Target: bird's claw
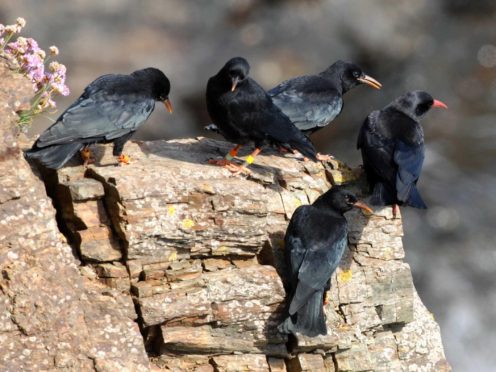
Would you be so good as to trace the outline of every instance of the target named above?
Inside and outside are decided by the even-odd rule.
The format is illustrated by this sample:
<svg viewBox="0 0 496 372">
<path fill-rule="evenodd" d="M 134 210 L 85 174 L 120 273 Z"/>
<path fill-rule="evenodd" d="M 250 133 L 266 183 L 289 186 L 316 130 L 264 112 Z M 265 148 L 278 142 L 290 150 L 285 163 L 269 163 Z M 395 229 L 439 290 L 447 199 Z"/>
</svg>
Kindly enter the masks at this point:
<svg viewBox="0 0 496 372">
<path fill-rule="evenodd" d="M 328 162 L 334 159 L 335 158 L 331 155 L 317 153 L 316 158 L 320 161 Z"/>
<path fill-rule="evenodd" d="M 241 165 L 238 165 L 224 158 L 222 159 L 209 159 L 209 164 L 220 166 L 228 170 L 235 175 L 237 175 L 243 173 L 247 174 L 251 174 L 251 171 L 245 167 Z"/>
<path fill-rule="evenodd" d="M 208 162 L 209 164 L 214 165 L 220 166 L 222 167 L 226 167 L 231 164 L 232 164 L 232 162 L 224 158 L 222 159 L 209 159 Z"/>
<path fill-rule="evenodd" d="M 129 165 L 130 163 L 130 157 L 129 155 L 121 154 L 118 158 L 118 165 L 125 165 L 123 164 Z"/>
</svg>

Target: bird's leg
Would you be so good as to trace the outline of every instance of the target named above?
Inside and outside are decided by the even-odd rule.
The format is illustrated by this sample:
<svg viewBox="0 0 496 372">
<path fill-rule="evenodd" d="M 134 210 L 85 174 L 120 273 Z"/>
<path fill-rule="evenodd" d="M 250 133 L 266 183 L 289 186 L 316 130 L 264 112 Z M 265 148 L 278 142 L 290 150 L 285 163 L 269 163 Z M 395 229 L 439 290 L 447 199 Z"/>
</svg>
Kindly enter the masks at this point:
<svg viewBox="0 0 496 372">
<path fill-rule="evenodd" d="M 233 174 L 246 173 L 248 174 L 252 172 L 246 167 L 249 165 L 253 164 L 255 157 L 262 151 L 260 147 L 256 147 L 254 151 L 249 155 L 246 158 L 245 162 L 240 166 L 236 165 L 237 169 Z"/>
<path fill-rule="evenodd" d="M 326 154 L 317 153 L 316 157 L 318 161 L 323 161 L 328 162 L 335 158 L 331 155 L 324 155 Z"/>
<path fill-rule="evenodd" d="M 130 163 L 130 156 L 125 154 L 120 154 L 118 158 L 118 165 L 125 165 L 123 164 L 129 165 Z"/>
<path fill-rule="evenodd" d="M 394 204 L 393 203 L 392 208 L 393 219 L 396 219 L 397 217 L 397 215 L 400 211 L 399 205 L 398 204 Z"/>
<path fill-rule="evenodd" d="M 323 304 L 325 306 L 329 304 L 330 302 L 330 298 L 329 298 L 330 296 L 329 291 L 326 290 L 324 293 Z"/>
<path fill-rule="evenodd" d="M 241 145 L 236 145 L 235 147 L 228 152 L 224 158 L 219 160 L 213 159 L 209 159 L 209 164 L 217 165 L 220 166 L 225 167 L 229 169 L 229 166 L 233 165 L 232 160 L 236 157 L 238 152 L 241 147 Z"/>
<path fill-rule="evenodd" d="M 90 164 L 94 163 L 95 161 L 95 160 L 92 155 L 92 153 L 88 145 L 86 145 L 82 150 L 81 148 L 80 153 L 82 160 L 83 158 L 83 165 L 85 168 Z"/>
</svg>

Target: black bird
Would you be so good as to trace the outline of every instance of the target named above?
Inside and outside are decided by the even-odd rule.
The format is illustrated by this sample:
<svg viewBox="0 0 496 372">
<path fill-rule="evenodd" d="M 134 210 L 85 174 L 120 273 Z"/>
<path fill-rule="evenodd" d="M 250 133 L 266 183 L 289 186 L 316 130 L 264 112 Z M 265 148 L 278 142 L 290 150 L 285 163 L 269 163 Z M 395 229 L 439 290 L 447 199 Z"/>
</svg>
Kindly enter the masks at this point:
<svg viewBox="0 0 496 372">
<path fill-rule="evenodd" d="M 299 333 L 312 337 L 321 334 L 328 334 L 323 310 L 325 290 L 330 289 L 330 277 L 337 268 L 348 242 L 347 222 L 344 213 L 355 207 L 364 209 L 371 213 L 373 212 L 367 205 L 360 201 L 350 192 L 337 185 L 322 195 L 311 205 L 306 205 L 298 207 L 292 216 L 285 235 L 285 255 L 288 263 L 290 284 L 290 300 L 288 310 L 288 316 L 277 328 L 283 333 Z"/>
<path fill-rule="evenodd" d="M 129 75 L 109 74 L 101 76 L 88 85 L 81 96 L 68 108 L 62 113 L 55 123 L 43 132 L 30 150 L 26 151 L 26 156 L 33 159 L 37 159 L 48 168 L 59 169 L 80 150 L 86 166 L 91 159 L 91 155 L 88 146 L 95 143 L 114 142 L 113 155 L 119 157 L 119 163 L 128 163 L 128 157 L 122 154 L 124 145 L 134 133 L 148 118 L 154 109 L 155 101 L 163 101 L 168 111 L 172 113 L 172 106 L 168 98 L 170 90 L 170 82 L 163 72 L 155 68 L 147 68 L 133 72 Z"/>
<path fill-rule="evenodd" d="M 273 101 L 289 118 L 294 125 L 305 133 L 309 135 L 331 123 L 341 112 L 343 107 L 343 95 L 351 89 L 363 83 L 379 90 L 382 86 L 378 81 L 362 72 L 361 68 L 352 63 L 339 60 L 318 75 L 307 75 L 298 77 L 285 81 L 268 91 Z M 318 160 L 329 160 L 331 156 L 318 154 Z"/>
<path fill-rule="evenodd" d="M 236 173 L 247 171 L 246 166 L 253 163 L 254 157 L 260 153 L 262 146 L 267 143 L 275 144 L 287 148 L 295 149 L 315 161 L 316 157 L 314 146 L 309 139 L 294 126 L 291 122 L 273 103 L 268 95 L 261 86 L 248 76 L 250 66 L 244 58 L 237 57 L 229 60 L 217 74 L 208 80 L 206 92 L 207 108 L 210 116 L 215 125 L 216 130 L 228 140 L 237 145 L 221 160 L 210 160 L 211 163 L 223 166 Z M 247 158 L 242 167 L 231 162 L 236 155 L 240 147 L 251 142 L 255 143 L 255 149 Z"/>
<path fill-rule="evenodd" d="M 362 126 L 357 143 L 357 148 L 361 150 L 364 167 L 372 194 L 371 204 L 378 205 L 392 205 L 395 218 L 400 205 L 406 205 L 423 209 L 427 208 L 418 191 L 416 185 L 420 175 L 424 158 L 424 134 L 419 119 L 433 107 L 448 108 L 443 102 L 436 100 L 429 94 L 423 91 L 410 91 L 395 100 L 380 111 L 373 111 L 366 119 Z"/>
</svg>

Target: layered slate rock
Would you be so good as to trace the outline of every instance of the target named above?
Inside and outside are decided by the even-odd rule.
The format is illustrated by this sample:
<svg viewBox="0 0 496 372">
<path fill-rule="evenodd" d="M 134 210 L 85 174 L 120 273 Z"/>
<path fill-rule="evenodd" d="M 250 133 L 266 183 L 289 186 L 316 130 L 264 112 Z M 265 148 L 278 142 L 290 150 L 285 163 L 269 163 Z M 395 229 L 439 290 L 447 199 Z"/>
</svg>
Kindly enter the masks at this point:
<svg viewBox="0 0 496 372">
<path fill-rule="evenodd" d="M 131 155 L 131 165 L 118 167 L 111 153 L 111 146 L 95 145 L 96 163 L 85 170 L 76 162 L 57 172 L 45 172 L 45 178 L 58 203 L 62 227 L 85 266 L 99 281 L 124 297 L 132 296 L 147 349 L 154 367 L 167 370 L 216 371 L 258 370 L 263 371 L 327 371 L 398 370 L 413 368 L 419 370 L 448 370 L 436 324 L 416 295 L 409 267 L 404 261 L 401 219 L 392 220 L 391 209 L 377 210 L 373 217 L 354 211 L 347 214 L 350 226 L 349 246 L 339 267 L 332 277 L 331 302 L 325 308 L 329 333 L 325 336 L 310 338 L 299 335 L 292 339 L 276 331 L 285 309 L 285 273 L 283 237 L 290 217 L 298 206 L 312 202 L 332 185 L 360 177 L 360 169 L 353 170 L 336 161 L 325 165 L 297 160 L 268 151 L 259 156 L 248 177 L 231 175 L 227 170 L 206 164 L 209 158 L 223 156 L 229 149 L 229 143 L 201 138 L 170 141 L 135 142 L 126 145 L 125 151 Z M 360 194 L 360 182 L 350 186 Z"/>
<path fill-rule="evenodd" d="M 16 110 L 28 104 L 33 93 L 31 83 L 25 78 L 10 71 L 0 62 L 0 178 L 0 371 L 76 370 L 125 371 L 144 371 L 150 368 L 138 326 L 133 320 L 136 316 L 131 299 L 81 274 L 79 264 L 58 228 L 51 200 L 47 197 L 44 184 L 24 159 L 19 144 Z"/>
</svg>

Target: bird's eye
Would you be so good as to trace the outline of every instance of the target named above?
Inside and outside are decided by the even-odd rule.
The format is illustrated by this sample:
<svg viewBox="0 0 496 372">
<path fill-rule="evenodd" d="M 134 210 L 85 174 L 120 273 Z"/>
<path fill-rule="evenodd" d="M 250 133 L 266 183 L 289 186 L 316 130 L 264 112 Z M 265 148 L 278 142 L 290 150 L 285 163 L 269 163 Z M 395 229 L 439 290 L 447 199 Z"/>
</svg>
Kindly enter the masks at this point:
<svg viewBox="0 0 496 372">
<path fill-rule="evenodd" d="M 353 77 L 356 78 L 360 77 L 360 73 L 358 71 L 354 71 L 353 73 Z"/>
</svg>

